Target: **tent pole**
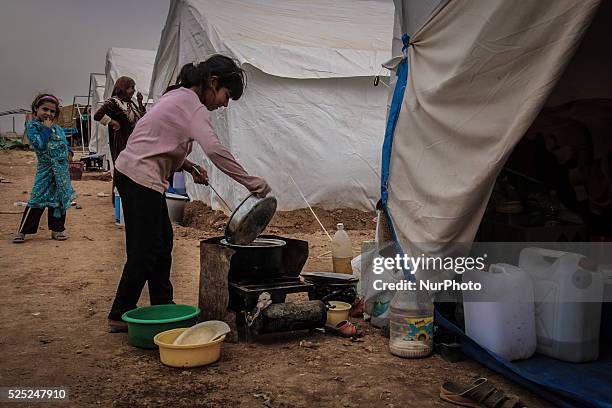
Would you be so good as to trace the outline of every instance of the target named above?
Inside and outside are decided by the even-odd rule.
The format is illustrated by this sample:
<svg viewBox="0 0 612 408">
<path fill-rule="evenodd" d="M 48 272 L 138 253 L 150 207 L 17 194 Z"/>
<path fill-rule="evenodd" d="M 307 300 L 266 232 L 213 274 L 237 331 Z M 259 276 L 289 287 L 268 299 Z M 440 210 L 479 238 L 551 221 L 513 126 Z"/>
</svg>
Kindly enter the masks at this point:
<svg viewBox="0 0 612 408">
<path fill-rule="evenodd" d="M 87 106 L 90 106 L 90 113 L 88 121 L 88 141 L 91 141 L 91 113 L 92 115 L 90 102 L 91 96 L 91 90 L 93 75 L 93 73 L 90 73 L 89 78 L 89 83 L 87 101 Z"/>
</svg>

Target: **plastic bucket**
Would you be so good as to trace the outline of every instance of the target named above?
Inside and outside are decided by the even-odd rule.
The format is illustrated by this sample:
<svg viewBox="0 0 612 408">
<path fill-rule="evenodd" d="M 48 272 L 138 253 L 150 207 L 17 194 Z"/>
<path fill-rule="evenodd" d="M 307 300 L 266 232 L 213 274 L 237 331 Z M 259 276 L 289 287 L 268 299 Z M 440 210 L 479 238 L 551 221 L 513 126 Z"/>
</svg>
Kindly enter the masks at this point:
<svg viewBox="0 0 612 408">
<path fill-rule="evenodd" d="M 203 344 L 175 345 L 173 343 L 176 339 L 187 328 L 179 328 L 162 332 L 158 334 L 154 337 L 154 343 L 159 346 L 160 359 L 163 364 L 173 367 L 195 367 L 210 364 L 220 359 L 222 342 L 226 339 L 224 335 L 215 341 Z"/>
<path fill-rule="evenodd" d="M 189 197 L 184 196 L 172 193 L 166 192 L 166 201 L 168 209 L 168 214 L 171 222 L 182 222 L 185 204 L 189 201 Z"/>
<path fill-rule="evenodd" d="M 136 347 L 150 349 L 155 349 L 154 337 L 161 332 L 177 328 L 187 328 L 193 326 L 196 322 L 198 316 L 201 312 L 199 308 L 193 306 L 177 304 L 167 304 L 136 308 L 123 314 L 122 319 L 128 323 L 128 343 Z"/>
<path fill-rule="evenodd" d="M 351 307 L 349 303 L 338 301 L 331 301 L 328 303 L 332 306 L 335 306 L 335 308 L 331 308 L 327 311 L 327 315 L 326 324 L 334 327 L 344 320 L 348 320 Z"/>
</svg>

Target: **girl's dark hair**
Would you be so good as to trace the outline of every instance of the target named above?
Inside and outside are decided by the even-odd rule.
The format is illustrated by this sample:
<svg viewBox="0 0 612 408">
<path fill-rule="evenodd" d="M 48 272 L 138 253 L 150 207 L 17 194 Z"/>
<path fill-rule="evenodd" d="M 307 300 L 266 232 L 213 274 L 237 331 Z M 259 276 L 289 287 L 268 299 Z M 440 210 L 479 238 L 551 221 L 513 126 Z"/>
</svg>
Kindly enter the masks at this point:
<svg viewBox="0 0 612 408">
<path fill-rule="evenodd" d="M 56 105 L 56 110 L 54 118 L 55 120 L 59 116 L 60 112 L 60 106 L 59 99 L 55 96 L 51 94 L 47 93 L 39 93 L 35 98 L 31 105 L 32 113 L 36 115 L 36 111 L 43 103 L 48 102 L 52 103 Z"/>
<path fill-rule="evenodd" d="M 229 90 L 230 96 L 233 100 L 238 100 L 242 95 L 246 86 L 246 74 L 236 61 L 226 56 L 218 54 L 214 54 L 201 63 L 188 63 L 182 67 L 177 78 L 176 84 L 168 87 L 164 93 L 182 87 L 189 88 L 193 86 L 199 86 L 201 94 L 209 88 L 209 78 L 212 76 L 218 76 L 218 87 L 224 87 Z"/>
</svg>

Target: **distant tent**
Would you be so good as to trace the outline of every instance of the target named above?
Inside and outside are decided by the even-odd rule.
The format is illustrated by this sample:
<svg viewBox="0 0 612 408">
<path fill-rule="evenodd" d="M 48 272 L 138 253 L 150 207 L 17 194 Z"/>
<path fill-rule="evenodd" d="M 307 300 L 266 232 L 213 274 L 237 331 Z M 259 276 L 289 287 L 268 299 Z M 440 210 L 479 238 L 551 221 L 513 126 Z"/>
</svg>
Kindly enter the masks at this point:
<svg viewBox="0 0 612 408">
<path fill-rule="evenodd" d="M 136 92 L 140 91 L 144 97 L 144 104 L 148 99 L 148 87 L 150 83 L 156 51 L 124 48 L 110 48 L 107 53 L 106 58 L 105 76 L 104 81 L 105 85 L 103 94 L 95 93 L 92 104 L 92 116 L 103 102 L 111 96 L 114 85 L 117 79 L 122 76 L 128 76 L 135 80 L 136 86 Z M 108 144 L 108 133 L 106 129 L 102 132 L 99 131 L 93 132 L 94 127 L 92 127 L 92 135 L 89 145 L 89 150 L 106 155 L 106 159 L 110 161 L 110 152 Z M 94 80 L 98 85 L 102 78 L 95 76 Z"/>
<path fill-rule="evenodd" d="M 294 179 L 310 203 L 329 208 L 346 207 L 372 210 L 378 196 L 380 155 L 386 110 L 387 89 L 383 86 L 373 87 L 373 77 L 381 72 L 381 64 L 390 58 L 393 18 L 393 4 L 389 1 L 320 0 L 251 2 L 244 0 L 187 0 L 172 2 L 158 51 L 151 86 L 152 97 L 157 100 L 169 84 L 173 83 L 182 64 L 203 60 L 213 53 L 221 53 L 237 59 L 248 74 L 247 90 L 241 99 L 211 115 L 219 137 L 250 173 L 264 177 L 270 182 L 282 210 L 306 207 L 290 177 Z M 249 192 L 208 163 L 200 147 L 195 144 L 191 159 L 205 164 L 212 184 L 231 205 L 235 205 Z M 188 176 L 187 187 L 190 196 L 223 208 L 208 188 L 194 185 Z"/>
</svg>

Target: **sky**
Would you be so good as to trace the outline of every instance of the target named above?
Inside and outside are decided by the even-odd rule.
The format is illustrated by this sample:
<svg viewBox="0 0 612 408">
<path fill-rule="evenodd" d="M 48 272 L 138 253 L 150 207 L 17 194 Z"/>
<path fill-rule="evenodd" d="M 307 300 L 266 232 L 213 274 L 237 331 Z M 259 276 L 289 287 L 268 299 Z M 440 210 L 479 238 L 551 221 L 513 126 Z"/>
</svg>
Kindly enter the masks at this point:
<svg viewBox="0 0 612 408">
<path fill-rule="evenodd" d="M 64 105 L 71 105 L 74 95 L 88 95 L 89 74 L 93 72 L 104 73 L 106 49 L 113 47 L 156 50 L 169 8 L 170 0 L 0 0 L 0 111 L 18 108 L 28 108 L 36 94 L 41 91 L 50 91 L 59 97 Z M 0 116 L 0 132 L 12 131 L 12 118 Z M 16 123 L 17 131 L 23 130 L 23 124 Z M 16 122 L 22 122 L 24 117 L 16 116 Z"/>
</svg>

